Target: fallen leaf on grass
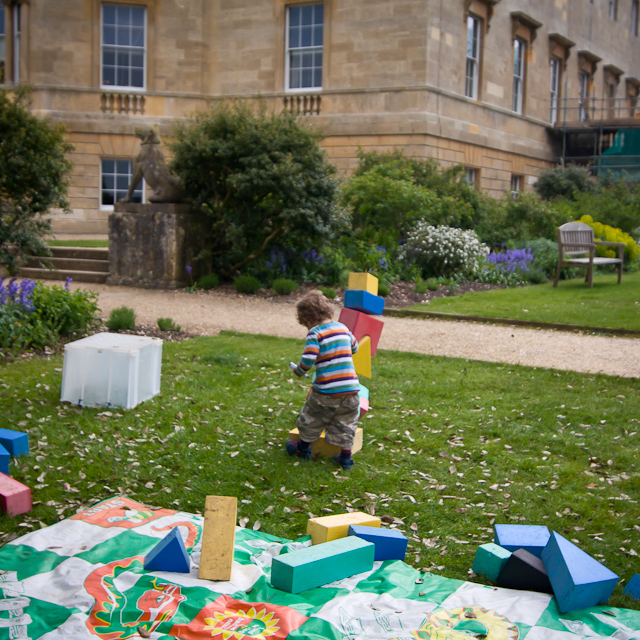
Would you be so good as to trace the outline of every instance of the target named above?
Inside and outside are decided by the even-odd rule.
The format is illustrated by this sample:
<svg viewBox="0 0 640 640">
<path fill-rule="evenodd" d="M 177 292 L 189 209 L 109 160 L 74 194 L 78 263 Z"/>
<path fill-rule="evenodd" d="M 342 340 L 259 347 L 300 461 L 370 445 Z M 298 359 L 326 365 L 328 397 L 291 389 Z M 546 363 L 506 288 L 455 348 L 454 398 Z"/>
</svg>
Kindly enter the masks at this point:
<svg viewBox="0 0 640 640">
<path fill-rule="evenodd" d="M 149 638 L 151 637 L 151 633 L 145 628 L 141 626 L 138 626 L 137 629 L 139 635 L 144 638 Z"/>
<path fill-rule="evenodd" d="M 255 532 L 256 531 L 260 530 L 261 526 L 261 522 L 258 520 L 256 520 L 252 528 Z"/>
<path fill-rule="evenodd" d="M 244 517 L 239 520 L 239 525 L 241 528 L 245 528 L 246 524 L 247 524 L 249 519 L 245 517 Z"/>
</svg>

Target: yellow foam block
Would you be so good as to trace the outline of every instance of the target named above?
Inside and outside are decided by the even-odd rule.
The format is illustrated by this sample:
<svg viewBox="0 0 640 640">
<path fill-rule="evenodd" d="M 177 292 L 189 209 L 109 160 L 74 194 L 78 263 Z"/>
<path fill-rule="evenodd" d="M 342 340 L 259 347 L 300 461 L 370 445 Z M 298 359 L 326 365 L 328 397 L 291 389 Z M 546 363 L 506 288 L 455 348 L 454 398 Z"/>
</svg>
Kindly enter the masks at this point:
<svg viewBox="0 0 640 640">
<path fill-rule="evenodd" d="M 369 336 L 364 336 L 359 342 L 359 347 L 357 352 L 353 356 L 354 367 L 358 375 L 362 375 L 370 379 L 371 377 L 371 341 Z"/>
<path fill-rule="evenodd" d="M 202 546 L 198 578 L 217 581 L 230 581 L 234 554 L 235 532 L 237 513 L 237 497 L 207 496 L 205 501 L 204 522 L 202 534 Z"/>
<path fill-rule="evenodd" d="M 319 455 L 328 457 L 332 457 L 336 454 L 341 452 L 341 448 L 339 446 L 330 444 L 325 441 L 325 431 L 323 431 L 319 439 L 312 443 L 311 444 L 311 450 L 313 455 Z M 352 453 L 355 453 L 361 450 L 363 445 L 363 429 L 359 426 L 356 431 L 352 448 Z M 294 428 L 289 431 L 289 439 L 299 440 L 300 437 L 298 428 Z"/>
<path fill-rule="evenodd" d="M 363 290 L 377 296 L 378 294 L 378 278 L 368 273 L 359 273 L 353 272 L 349 274 L 348 281 L 348 289 L 359 290 Z"/>
<path fill-rule="evenodd" d="M 349 526 L 354 525 L 377 527 L 381 527 L 381 521 L 378 517 L 362 512 L 349 513 L 327 516 L 309 519 L 307 526 L 307 535 L 311 535 L 313 545 L 323 543 L 340 538 L 347 537 Z"/>
</svg>

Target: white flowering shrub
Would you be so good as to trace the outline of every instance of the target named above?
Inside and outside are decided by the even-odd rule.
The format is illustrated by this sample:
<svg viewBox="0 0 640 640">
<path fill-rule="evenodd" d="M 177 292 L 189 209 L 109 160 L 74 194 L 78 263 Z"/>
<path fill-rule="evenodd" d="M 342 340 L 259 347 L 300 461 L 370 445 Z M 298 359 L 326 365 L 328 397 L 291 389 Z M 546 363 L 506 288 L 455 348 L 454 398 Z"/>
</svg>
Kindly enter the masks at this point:
<svg viewBox="0 0 640 640">
<path fill-rule="evenodd" d="M 481 242 L 475 232 L 471 230 L 464 230 L 441 225 L 437 226 L 430 225 L 425 221 L 420 221 L 411 230 L 401 251 L 401 258 L 410 263 L 415 263 L 422 271 L 424 277 L 451 277 L 457 275 L 472 276 L 479 271 L 481 265 L 489 252 L 489 247 Z"/>
</svg>

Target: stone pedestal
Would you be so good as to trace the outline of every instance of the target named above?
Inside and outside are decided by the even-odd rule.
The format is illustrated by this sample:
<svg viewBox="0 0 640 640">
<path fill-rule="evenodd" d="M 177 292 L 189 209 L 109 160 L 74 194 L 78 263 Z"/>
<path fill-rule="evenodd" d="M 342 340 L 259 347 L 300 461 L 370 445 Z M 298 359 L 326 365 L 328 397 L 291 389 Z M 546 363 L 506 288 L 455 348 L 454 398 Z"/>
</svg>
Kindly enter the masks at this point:
<svg viewBox="0 0 640 640">
<path fill-rule="evenodd" d="M 132 204 L 115 204 L 114 210 L 109 216 L 109 265 L 110 273 L 107 284 L 133 286 L 145 288 L 160 288 L 173 289 L 188 286 L 204 273 L 204 265 L 196 257 L 202 250 L 205 236 L 205 221 L 203 217 L 192 212 L 189 204 L 168 204 L 164 203 Z M 188 264 L 193 270 L 190 278 L 186 271 Z"/>
</svg>

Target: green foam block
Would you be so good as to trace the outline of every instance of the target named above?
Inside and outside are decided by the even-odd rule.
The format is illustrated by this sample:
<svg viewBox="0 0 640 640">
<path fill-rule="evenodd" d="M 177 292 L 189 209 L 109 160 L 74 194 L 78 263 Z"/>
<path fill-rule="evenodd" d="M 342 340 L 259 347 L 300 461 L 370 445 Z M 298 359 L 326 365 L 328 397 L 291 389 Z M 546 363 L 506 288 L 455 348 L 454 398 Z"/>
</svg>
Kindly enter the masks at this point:
<svg viewBox="0 0 640 640">
<path fill-rule="evenodd" d="M 349 536 L 282 555 L 274 558 L 271 568 L 271 583 L 273 587 L 294 594 L 371 570 L 374 562 L 375 545 L 354 536 Z"/>
<path fill-rule="evenodd" d="M 480 546 L 477 551 L 472 568 L 473 572 L 479 575 L 484 576 L 495 583 L 500 573 L 511 555 L 511 552 L 496 544 L 492 543 L 488 543 Z"/>
</svg>

